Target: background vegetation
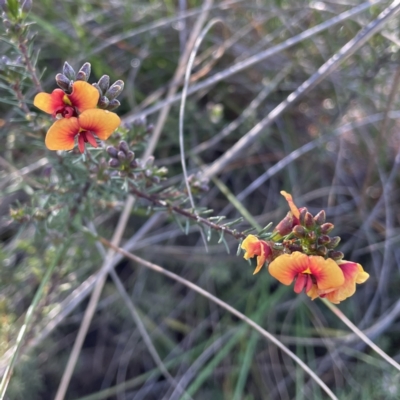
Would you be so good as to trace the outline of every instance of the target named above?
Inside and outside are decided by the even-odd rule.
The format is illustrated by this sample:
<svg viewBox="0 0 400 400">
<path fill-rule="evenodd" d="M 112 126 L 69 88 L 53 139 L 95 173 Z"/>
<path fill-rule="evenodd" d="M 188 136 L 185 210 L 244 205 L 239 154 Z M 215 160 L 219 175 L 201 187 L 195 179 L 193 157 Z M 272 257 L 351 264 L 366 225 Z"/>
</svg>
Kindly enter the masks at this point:
<svg viewBox="0 0 400 400">
<path fill-rule="evenodd" d="M 6 22 L 2 26 L 0 150 L 0 369 L 3 374 L 13 352 L 13 346 L 35 293 L 49 268 L 55 267 L 34 312 L 7 393 L 9 399 L 54 399 L 88 305 L 88 299 L 106 259 L 116 273 L 107 277 L 70 381 L 65 398 L 85 400 L 112 399 L 325 399 L 327 395 L 293 360 L 238 318 L 176 281 L 146 269 L 119 254 L 106 258 L 105 250 L 87 230 L 95 230 L 103 237 L 111 239 L 128 195 L 120 181 L 103 187 L 98 170 L 88 170 L 78 153 L 64 155 L 46 150 L 43 138 L 51 119 L 33 107 L 32 100 L 38 89 L 23 54 L 31 60 L 45 92 L 55 89 L 54 77 L 67 60 L 77 71 L 86 60 L 92 64 L 91 83 L 105 74 L 126 83 L 118 112 L 131 139 L 137 137 L 136 156 L 142 159 L 153 152 L 156 166 L 169 168 L 164 186 L 174 185 L 184 192 L 178 129 L 179 102 L 173 102 L 154 150 L 147 150 L 166 97 L 182 90 L 184 68 L 177 68 L 188 47 L 192 30 L 217 17 L 220 21 L 210 28 L 197 54 L 192 71 L 193 93 L 188 97 L 185 111 L 184 140 L 189 173 L 197 173 L 203 165 L 213 165 L 250 131 L 258 128 L 273 109 L 316 73 L 321 66 L 389 6 L 390 2 L 250 0 L 244 1 L 72 0 L 59 2 L 35 0 L 25 22 L 30 22 L 29 31 L 11 31 Z M 251 217 L 234 227 L 239 230 L 279 221 L 288 210 L 279 190 L 291 192 L 298 206 L 307 206 L 313 215 L 323 208 L 341 238 L 344 258 L 361 263 L 371 278 L 338 308 L 395 360 L 400 361 L 399 322 L 400 211 L 399 200 L 400 133 L 399 128 L 400 34 L 398 15 L 386 22 L 381 29 L 311 90 L 298 95 L 298 100 L 269 121 L 253 142 L 228 159 L 211 178 L 208 191 L 198 190 L 195 205 L 213 210 L 213 215 L 235 220 L 247 210 Z M 161 266 L 194 283 L 239 310 L 275 336 L 310 366 L 340 399 L 400 399 L 400 372 L 376 355 L 319 300 L 314 302 L 273 280 L 265 269 L 253 277 L 253 268 L 235 254 L 239 242 L 226 234 L 222 244 L 214 233 L 206 251 L 199 228 L 173 216 L 138 200 L 122 233 L 121 246 L 136 255 Z M 308 31 L 331 20 L 320 32 Z M 332 19 L 351 10 L 335 25 Z M 206 189 L 200 172 L 197 186 Z M 222 73 L 223 79 L 202 84 Z M 108 154 L 97 152 L 99 161 Z M 250 57 L 257 61 L 244 67 Z M 266 49 L 276 49 L 265 58 Z M 292 37 L 297 43 L 284 42 Z"/>
</svg>

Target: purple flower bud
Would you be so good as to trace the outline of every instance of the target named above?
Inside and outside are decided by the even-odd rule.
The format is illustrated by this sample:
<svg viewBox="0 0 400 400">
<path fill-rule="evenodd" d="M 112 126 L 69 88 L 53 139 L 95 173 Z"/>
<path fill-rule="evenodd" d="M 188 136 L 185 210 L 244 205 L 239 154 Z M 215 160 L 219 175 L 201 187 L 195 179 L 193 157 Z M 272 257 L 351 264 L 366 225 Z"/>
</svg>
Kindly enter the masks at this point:
<svg viewBox="0 0 400 400">
<path fill-rule="evenodd" d="M 126 155 L 123 151 L 119 151 L 117 155 L 119 160 L 119 161 L 124 162 L 126 159 Z"/>
<path fill-rule="evenodd" d="M 118 80 L 109 88 L 105 94 L 109 99 L 110 100 L 112 100 L 119 96 L 119 95 L 122 91 L 124 87 L 124 83 L 122 80 Z"/>
<path fill-rule="evenodd" d="M 329 249 L 333 249 L 338 246 L 339 243 L 341 239 L 339 236 L 335 236 L 330 239 L 330 243 L 326 244 L 326 247 Z"/>
<path fill-rule="evenodd" d="M 98 85 L 102 92 L 102 94 L 105 94 L 109 87 L 110 81 L 110 79 L 108 75 L 103 75 L 100 79 L 99 78 Z"/>
<path fill-rule="evenodd" d="M 83 65 L 80 69 L 77 75 L 77 80 L 82 80 L 87 82 L 90 76 L 91 70 L 91 64 L 87 62 L 83 64 Z"/>
<path fill-rule="evenodd" d="M 115 147 L 111 146 L 108 146 L 106 149 L 107 153 L 113 158 L 117 158 L 117 155 L 118 151 Z"/>
<path fill-rule="evenodd" d="M 322 234 L 327 234 L 331 232 L 334 228 L 334 225 L 331 223 L 325 223 L 321 225 L 320 230 Z"/>
<path fill-rule="evenodd" d="M 320 226 L 325 223 L 326 219 L 326 214 L 324 210 L 322 210 L 314 217 L 314 222 L 315 220 L 316 224 Z"/>
<path fill-rule="evenodd" d="M 98 107 L 102 109 L 106 109 L 108 107 L 109 103 L 109 101 L 107 97 L 103 96 L 102 95 L 99 99 L 98 103 Z"/>
<path fill-rule="evenodd" d="M 75 80 L 76 75 L 74 70 L 71 65 L 67 62 L 65 62 L 63 68 L 63 73 L 67 78 L 71 80 Z"/>
<path fill-rule="evenodd" d="M 65 91 L 69 91 L 71 81 L 63 74 L 59 73 L 60 74 L 57 74 L 55 78 L 56 80 L 57 85 L 63 90 Z"/>
<path fill-rule="evenodd" d="M 114 158 L 110 160 L 109 161 L 108 163 L 110 167 L 114 168 L 118 168 L 120 166 L 120 162 L 116 159 Z"/>
<path fill-rule="evenodd" d="M 109 106 L 108 104 L 107 110 L 111 111 L 114 110 L 120 106 L 120 102 L 118 100 L 114 99 L 113 99 L 109 101 Z"/>
<path fill-rule="evenodd" d="M 125 153 L 126 156 L 130 150 L 129 151 L 129 147 L 126 141 L 122 140 L 123 141 L 120 141 L 119 145 L 119 149 Z"/>
</svg>

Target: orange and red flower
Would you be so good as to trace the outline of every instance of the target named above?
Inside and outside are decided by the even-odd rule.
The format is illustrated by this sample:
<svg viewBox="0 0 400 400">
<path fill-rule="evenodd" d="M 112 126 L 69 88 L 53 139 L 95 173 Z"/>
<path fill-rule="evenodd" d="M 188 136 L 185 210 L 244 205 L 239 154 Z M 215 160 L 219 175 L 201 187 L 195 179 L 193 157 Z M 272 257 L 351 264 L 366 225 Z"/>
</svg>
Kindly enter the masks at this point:
<svg viewBox="0 0 400 400">
<path fill-rule="evenodd" d="M 97 144 L 94 134 L 101 140 L 106 140 L 120 124 L 120 119 L 117 114 L 96 108 L 99 97 L 99 92 L 95 87 L 84 81 L 77 81 L 73 83 L 73 89 L 71 94 L 67 94 L 60 89 L 55 89 L 51 94 L 45 93 L 40 93 L 35 96 L 34 105 L 43 111 L 50 114 L 57 119 L 48 131 L 44 142 L 49 150 L 70 150 L 74 148 L 75 137 L 78 137 L 78 146 L 81 153 L 85 151 L 85 143 L 89 143 L 96 148 Z"/>
<path fill-rule="evenodd" d="M 324 291 L 320 291 L 319 296 L 327 298 L 331 302 L 337 304 L 354 294 L 356 290 L 356 284 L 361 284 L 365 282 L 369 277 L 368 273 L 364 271 L 361 265 L 354 262 L 342 260 L 337 262 L 343 273 L 345 280 L 343 284 L 334 290 L 329 292 L 325 294 Z"/>
<path fill-rule="evenodd" d="M 89 142 L 94 147 L 98 147 L 94 135 L 102 140 L 106 140 L 111 134 L 120 124 L 120 119 L 116 114 L 109 111 L 98 109 L 91 109 L 85 111 L 77 117 L 63 118 L 56 121 L 49 129 L 46 136 L 45 143 L 48 149 L 53 150 L 70 150 L 74 148 L 74 141 L 76 136 L 78 136 L 78 144 L 80 152 L 84 153 L 85 143 Z"/>
<path fill-rule="evenodd" d="M 34 99 L 34 105 L 41 110 L 53 116 L 54 118 L 61 117 L 67 118 L 75 116 L 76 117 L 79 113 L 89 109 L 93 109 L 97 107 L 98 100 L 100 95 L 98 91 L 95 87 L 84 81 L 77 81 L 73 83 L 73 89 L 71 94 L 66 94 L 62 89 L 56 89 L 50 94 L 42 92 L 36 95 Z"/>
<path fill-rule="evenodd" d="M 284 254 L 279 256 L 269 264 L 269 273 L 284 285 L 289 285 L 295 280 L 294 290 L 297 294 L 304 290 L 313 300 L 321 293 L 326 294 L 340 287 L 345 283 L 345 279 L 343 271 L 333 259 L 325 259 L 320 256 L 309 256 L 297 251 L 290 254 Z"/>
<path fill-rule="evenodd" d="M 268 243 L 260 239 L 253 235 L 248 235 L 241 244 L 241 248 L 246 251 L 243 257 L 247 260 L 257 255 L 257 265 L 253 275 L 258 273 L 261 269 L 265 263 L 265 262 L 270 260 L 272 256 L 272 249 Z"/>
</svg>

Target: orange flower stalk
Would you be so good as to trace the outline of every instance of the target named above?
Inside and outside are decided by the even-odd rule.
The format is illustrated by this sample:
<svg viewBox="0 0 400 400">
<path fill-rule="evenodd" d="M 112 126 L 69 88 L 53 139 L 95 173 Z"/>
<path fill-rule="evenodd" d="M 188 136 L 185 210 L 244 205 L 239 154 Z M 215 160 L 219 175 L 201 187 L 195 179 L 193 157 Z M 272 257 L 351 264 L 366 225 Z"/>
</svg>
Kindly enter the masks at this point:
<svg viewBox="0 0 400 400">
<path fill-rule="evenodd" d="M 269 273 L 284 285 L 289 285 L 295 280 L 294 290 L 297 294 L 304 290 L 308 296 L 314 299 L 321 293 L 327 294 L 343 285 L 345 281 L 344 273 L 334 260 L 330 259 L 325 259 L 320 256 L 310 256 L 296 251 L 291 254 L 284 254 L 279 256 L 269 264 Z"/>
<path fill-rule="evenodd" d="M 120 124 L 120 119 L 116 114 L 109 111 L 98 109 L 91 109 L 85 111 L 77 117 L 63 118 L 55 122 L 48 131 L 46 136 L 45 143 L 48 149 L 53 150 L 70 150 L 74 148 L 74 142 L 75 136 L 78 136 L 78 146 L 81 153 L 83 153 L 85 148 L 85 143 L 89 142 L 94 147 L 98 147 L 94 135 L 102 140 L 106 140 Z"/>
<path fill-rule="evenodd" d="M 253 235 L 248 235 L 242 243 L 241 248 L 246 251 L 243 257 L 247 260 L 257 255 L 257 265 L 253 275 L 258 273 L 261 269 L 265 263 L 265 262 L 270 260 L 272 256 L 272 250 L 268 243 L 264 241 L 259 239 Z"/>
<path fill-rule="evenodd" d="M 95 87 L 84 81 L 77 81 L 73 83 L 73 90 L 71 94 L 66 94 L 62 89 L 56 89 L 50 94 L 42 92 L 36 95 L 34 99 L 34 105 L 41 110 L 53 116 L 55 118 L 69 118 L 74 116 L 76 117 L 79 113 L 89 109 L 96 108 L 100 96 L 98 91 Z"/>
<path fill-rule="evenodd" d="M 324 294 L 324 290 L 319 292 L 319 296 L 327 298 L 331 302 L 337 304 L 354 294 L 356 290 L 356 284 L 362 284 L 369 278 L 369 274 L 364 271 L 361 265 L 354 262 L 342 260 L 338 262 L 339 266 L 343 273 L 345 280 L 343 284 L 334 290 Z"/>
<path fill-rule="evenodd" d="M 98 147 L 94 134 L 101 140 L 106 140 L 120 124 L 120 118 L 114 113 L 96 108 L 99 98 L 99 92 L 95 87 L 84 81 L 77 81 L 73 83 L 73 89 L 71 94 L 66 94 L 62 89 L 55 89 L 51 94 L 45 93 L 40 93 L 35 96 L 34 105 L 43 111 L 58 119 L 50 128 L 47 133 L 45 140 L 45 144 L 49 150 L 70 150 L 74 148 L 75 137 L 78 136 L 78 146 L 81 153 L 85 151 L 85 143 L 89 143 L 94 147 Z"/>
</svg>

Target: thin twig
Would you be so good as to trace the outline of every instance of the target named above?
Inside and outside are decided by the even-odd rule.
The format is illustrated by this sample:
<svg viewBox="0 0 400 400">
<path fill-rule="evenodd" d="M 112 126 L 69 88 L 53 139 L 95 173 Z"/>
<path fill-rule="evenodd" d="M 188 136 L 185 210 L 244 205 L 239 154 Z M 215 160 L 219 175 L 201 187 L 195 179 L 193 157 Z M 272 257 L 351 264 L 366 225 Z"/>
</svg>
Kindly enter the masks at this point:
<svg viewBox="0 0 400 400">
<path fill-rule="evenodd" d="M 394 359 L 389 356 L 379 347 L 374 343 L 356 326 L 347 318 L 339 308 L 325 299 L 321 299 L 326 306 L 345 324 L 362 340 L 369 346 L 379 355 L 386 361 L 393 366 L 400 372 L 400 366 Z"/>
</svg>

